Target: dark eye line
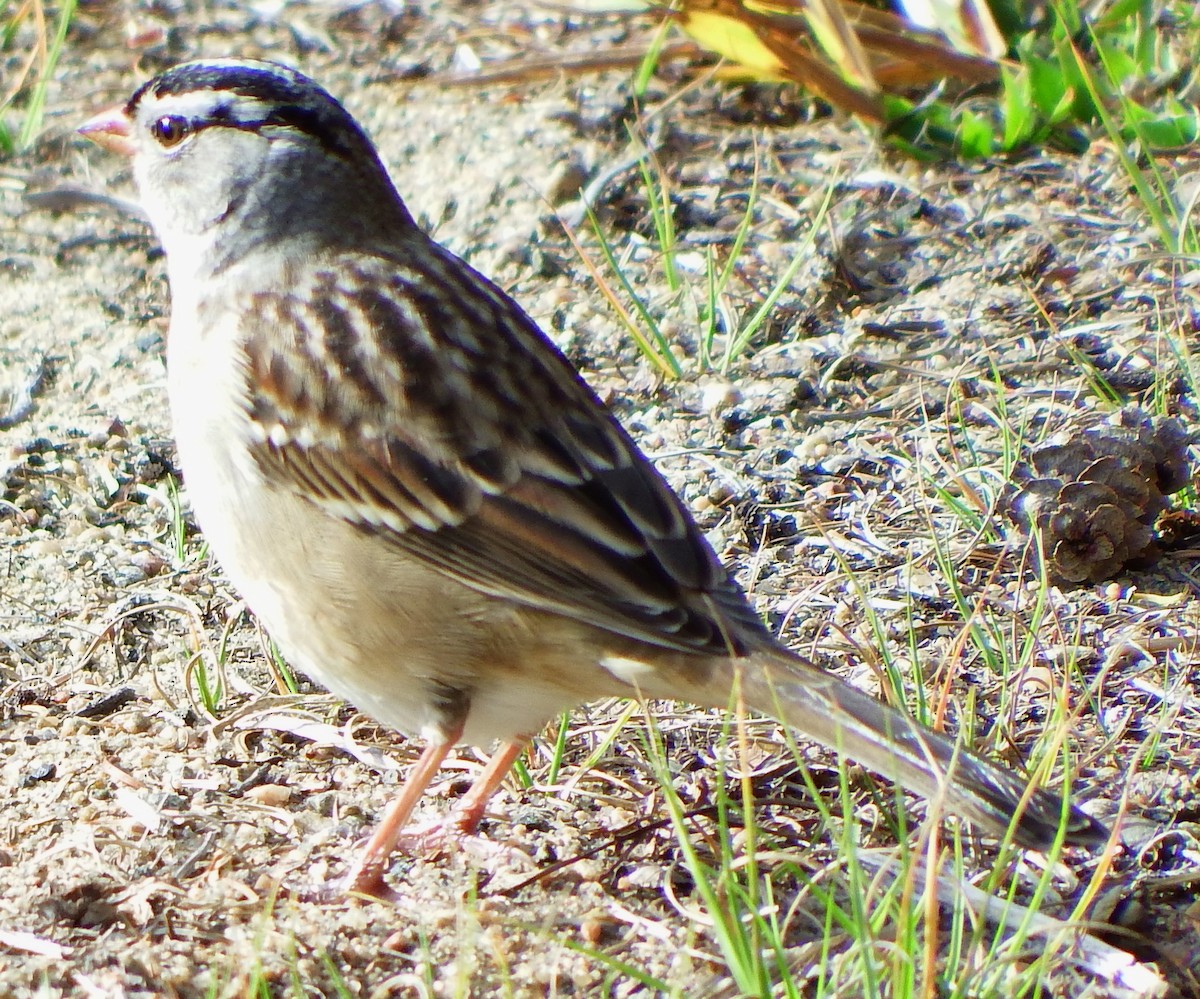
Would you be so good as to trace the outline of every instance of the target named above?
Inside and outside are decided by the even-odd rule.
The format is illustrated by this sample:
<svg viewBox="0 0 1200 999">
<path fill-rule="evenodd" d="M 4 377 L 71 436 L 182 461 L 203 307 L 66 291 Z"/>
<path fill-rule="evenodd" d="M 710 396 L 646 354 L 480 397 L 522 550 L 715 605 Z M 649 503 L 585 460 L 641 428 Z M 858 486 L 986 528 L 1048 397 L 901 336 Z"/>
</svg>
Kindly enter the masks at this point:
<svg viewBox="0 0 1200 999">
<path fill-rule="evenodd" d="M 155 119 L 151 126 L 152 134 L 166 148 L 173 148 L 185 139 L 211 127 L 225 127 L 251 132 L 260 132 L 267 127 L 289 129 L 305 134 L 319 142 L 326 151 L 341 158 L 354 159 L 354 150 L 350 145 L 341 140 L 334 129 L 326 128 L 323 115 L 310 109 L 294 105 L 284 105 L 274 109 L 262 119 L 251 121 L 240 121 L 234 118 L 228 106 L 219 106 L 203 119 L 188 119 L 184 116 L 175 114 L 164 114 Z M 173 141 L 164 144 L 163 139 L 155 130 L 163 123 L 169 121 L 178 122 L 184 126 L 184 133 Z"/>
<path fill-rule="evenodd" d="M 354 158 L 354 150 L 343 141 L 336 128 L 330 127 L 329 117 L 314 108 L 294 104 L 283 104 L 274 108 L 261 124 L 295 129 L 316 140 L 327 152 L 348 159 Z"/>
</svg>

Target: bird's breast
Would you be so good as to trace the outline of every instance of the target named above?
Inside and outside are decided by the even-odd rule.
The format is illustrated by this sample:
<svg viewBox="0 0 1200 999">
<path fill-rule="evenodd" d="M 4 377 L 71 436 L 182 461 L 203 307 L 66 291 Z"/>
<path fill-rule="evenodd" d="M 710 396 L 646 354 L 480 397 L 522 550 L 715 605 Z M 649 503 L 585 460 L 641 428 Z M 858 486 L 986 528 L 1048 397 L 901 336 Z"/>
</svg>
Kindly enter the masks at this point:
<svg viewBox="0 0 1200 999">
<path fill-rule="evenodd" d="M 563 621 L 535 622 L 518 606 L 477 592 L 390 544 L 385 531 L 356 526 L 305 498 L 301 491 L 263 475 L 250 448 L 259 433 L 247 407 L 247 370 L 239 358 L 237 326 L 206 321 L 208 340 L 190 336 L 195 325 L 174 319 L 168 356 L 168 381 L 181 470 L 195 517 L 223 570 L 294 666 L 378 720 L 407 733 L 436 737 L 448 727 L 445 711 L 457 691 L 470 708 L 465 737 L 480 742 L 535 731 L 554 712 L 606 690 L 584 690 L 568 680 L 580 664 L 580 649 L 573 646 L 574 623 Z"/>
</svg>

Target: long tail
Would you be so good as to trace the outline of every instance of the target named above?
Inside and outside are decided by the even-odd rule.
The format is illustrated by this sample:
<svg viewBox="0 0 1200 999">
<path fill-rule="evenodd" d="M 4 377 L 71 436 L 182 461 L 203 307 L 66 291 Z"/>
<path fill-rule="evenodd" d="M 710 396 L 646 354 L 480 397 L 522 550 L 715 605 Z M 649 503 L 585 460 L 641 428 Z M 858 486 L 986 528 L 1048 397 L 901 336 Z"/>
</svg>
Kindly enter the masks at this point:
<svg viewBox="0 0 1200 999">
<path fill-rule="evenodd" d="M 1045 851 L 1053 844 L 1064 821 L 1064 803 L 1057 795 L 1038 789 L 1029 794 L 1025 780 L 966 751 L 945 736 L 932 731 L 798 656 L 781 649 L 759 651 L 741 662 L 741 691 L 747 706 L 780 719 L 807 736 L 870 767 L 904 787 L 945 803 L 947 810 L 1003 836 L 1009 829 L 1020 846 Z M 1071 845 L 1096 846 L 1106 841 L 1109 832 L 1092 818 L 1072 807 L 1065 817 L 1065 841 Z"/>
</svg>

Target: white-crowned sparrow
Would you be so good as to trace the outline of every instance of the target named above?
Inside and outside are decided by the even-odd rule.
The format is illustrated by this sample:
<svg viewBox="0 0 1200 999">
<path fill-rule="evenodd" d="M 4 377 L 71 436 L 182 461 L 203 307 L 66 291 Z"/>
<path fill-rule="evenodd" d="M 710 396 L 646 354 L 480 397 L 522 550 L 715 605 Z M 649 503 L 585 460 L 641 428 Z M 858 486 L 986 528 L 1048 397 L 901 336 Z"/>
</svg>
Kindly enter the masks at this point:
<svg viewBox="0 0 1200 999">
<path fill-rule="evenodd" d="M 125 106 L 94 117 L 79 130 L 101 145 L 131 156 L 142 202 L 166 251 L 173 305 L 168 354 L 170 398 L 181 465 L 198 521 L 233 582 L 293 664 L 382 722 L 427 740 L 429 745 L 355 870 L 352 887 L 375 893 L 401 828 L 451 745 L 507 742 L 468 797 L 458 821 L 469 828 L 528 737 L 559 711 L 589 699 L 636 694 L 725 707 L 737 678 L 742 700 L 989 828 L 1032 848 L 1047 848 L 1061 828 L 1067 842 L 1093 845 L 1106 836 L 1099 824 L 787 651 L 765 628 L 673 492 L 558 350 L 506 294 L 418 230 L 364 132 L 331 95 L 293 69 L 257 61 L 213 60 L 178 65 L 140 87 Z"/>
</svg>

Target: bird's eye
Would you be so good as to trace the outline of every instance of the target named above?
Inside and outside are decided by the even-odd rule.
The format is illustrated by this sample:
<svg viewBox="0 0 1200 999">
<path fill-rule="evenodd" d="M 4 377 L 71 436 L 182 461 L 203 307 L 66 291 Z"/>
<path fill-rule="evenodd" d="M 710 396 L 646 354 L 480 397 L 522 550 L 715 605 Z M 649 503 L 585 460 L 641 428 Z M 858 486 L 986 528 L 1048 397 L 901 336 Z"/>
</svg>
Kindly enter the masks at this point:
<svg viewBox="0 0 1200 999">
<path fill-rule="evenodd" d="M 169 148 L 177 145 L 191 133 L 191 127 L 187 119 L 178 115 L 164 115 L 155 120 L 150 127 L 151 136 L 164 148 Z"/>
</svg>

